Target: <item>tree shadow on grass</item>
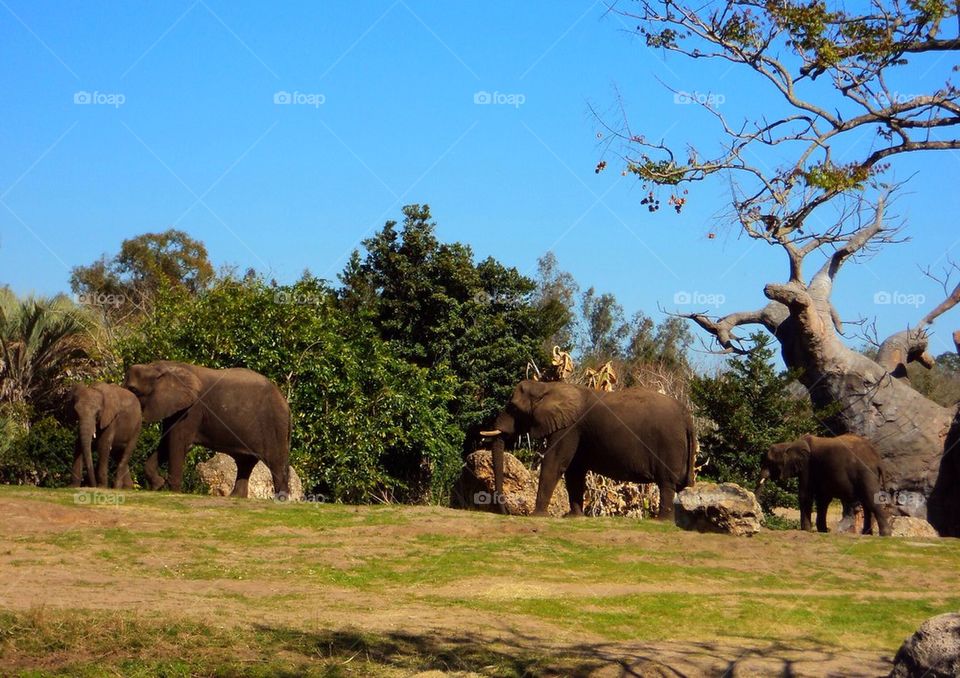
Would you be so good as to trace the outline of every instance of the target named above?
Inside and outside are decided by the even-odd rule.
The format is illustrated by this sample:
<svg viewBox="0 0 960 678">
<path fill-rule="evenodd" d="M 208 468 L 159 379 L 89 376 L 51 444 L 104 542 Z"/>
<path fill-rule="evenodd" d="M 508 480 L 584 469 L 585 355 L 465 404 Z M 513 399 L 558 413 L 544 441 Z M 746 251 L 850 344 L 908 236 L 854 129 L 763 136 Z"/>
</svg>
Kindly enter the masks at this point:
<svg viewBox="0 0 960 678">
<path fill-rule="evenodd" d="M 674 678 L 691 676 L 727 676 L 758 675 L 787 678 L 799 675 L 836 676 L 884 676 L 890 668 L 877 658 L 864 664 L 863 657 L 853 657 L 804 639 L 792 646 L 780 643 L 751 647 L 706 642 L 605 643 L 579 643 L 560 647 L 546 645 L 541 638 L 528 637 L 514 630 L 495 638 L 472 633 L 436 632 L 415 633 L 400 631 L 377 633 L 348 629 L 306 631 L 259 625 L 258 632 L 264 634 L 275 644 L 300 655 L 349 662 L 359 660 L 412 673 L 431 671 L 476 673 L 493 676 L 529 676 L 585 678 L 642 677 Z"/>
</svg>

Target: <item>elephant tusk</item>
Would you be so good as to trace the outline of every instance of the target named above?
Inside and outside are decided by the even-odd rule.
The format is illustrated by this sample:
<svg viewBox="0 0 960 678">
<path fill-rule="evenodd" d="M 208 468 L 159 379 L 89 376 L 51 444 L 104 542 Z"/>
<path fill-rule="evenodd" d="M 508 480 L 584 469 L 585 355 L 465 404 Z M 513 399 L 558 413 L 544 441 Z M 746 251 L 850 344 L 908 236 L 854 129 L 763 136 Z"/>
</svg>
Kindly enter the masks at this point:
<svg viewBox="0 0 960 678">
<path fill-rule="evenodd" d="M 757 486 L 758 488 L 764 484 L 764 482 L 768 479 L 765 477 L 761 477 L 759 481 Z"/>
<path fill-rule="evenodd" d="M 483 437 L 495 437 L 501 435 L 502 431 L 495 429 L 490 431 L 480 431 L 480 435 Z"/>
</svg>

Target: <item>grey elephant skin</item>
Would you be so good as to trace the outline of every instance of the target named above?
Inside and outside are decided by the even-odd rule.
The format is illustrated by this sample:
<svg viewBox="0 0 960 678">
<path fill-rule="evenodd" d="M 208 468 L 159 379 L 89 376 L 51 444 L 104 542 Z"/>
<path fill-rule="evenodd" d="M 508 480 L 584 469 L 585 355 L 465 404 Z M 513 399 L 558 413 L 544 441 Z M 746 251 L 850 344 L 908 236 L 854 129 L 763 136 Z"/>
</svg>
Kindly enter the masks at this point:
<svg viewBox="0 0 960 678">
<path fill-rule="evenodd" d="M 660 491 L 659 518 L 672 518 L 675 492 L 694 483 L 696 438 L 691 415 L 681 403 L 656 391 L 638 388 L 607 392 L 567 383 L 526 380 L 517 385 L 509 402 L 495 420 L 494 429 L 484 434 L 496 437 L 493 446 L 493 457 L 496 499 L 501 499 L 503 491 L 503 456 L 506 438 L 526 433 L 535 438 L 546 438 L 548 447 L 542 462 L 534 515 L 546 515 L 550 500 L 560 476 L 564 476 L 570 503 L 569 516 L 582 516 L 586 474 L 590 471 L 616 480 L 657 484 Z"/>
<path fill-rule="evenodd" d="M 90 485 L 108 487 L 109 457 L 114 456 L 117 460 L 114 483 L 116 489 L 133 489 L 133 484 L 129 469 L 129 460 L 136 446 L 142 423 L 140 404 L 134 395 L 119 385 L 104 383 L 94 383 L 89 385 L 76 385 L 70 390 L 67 408 L 68 420 L 76 424 L 77 436 L 72 474 L 72 486 L 78 487 L 82 484 L 84 467 Z M 94 471 L 92 449 L 95 441 L 98 457 L 96 471 Z"/>
<path fill-rule="evenodd" d="M 819 532 L 829 532 L 826 522 L 829 504 L 835 497 L 842 501 L 844 517 L 852 518 L 855 506 L 859 501 L 864 511 L 863 534 L 872 534 L 872 518 L 877 520 L 880 536 L 890 536 L 890 522 L 882 502 L 883 472 L 879 455 L 868 439 L 852 434 L 845 434 L 834 437 L 820 437 L 808 435 L 793 441 L 772 445 L 761 462 L 761 484 L 767 479 L 776 480 L 798 477 L 801 530 L 812 530 L 811 515 L 814 502 L 817 510 L 816 526 Z"/>
<path fill-rule="evenodd" d="M 148 422 L 162 421 L 161 438 L 158 448 L 146 461 L 145 472 L 154 490 L 167 486 L 174 491 L 181 491 L 185 456 L 194 444 L 230 455 L 237 463 L 237 477 L 231 496 L 247 497 L 249 477 L 259 459 L 271 472 L 276 496 L 287 497 L 289 473 L 290 412 L 286 399 L 271 381 L 259 373 L 244 368 L 214 369 L 175 361 L 156 361 L 130 367 L 127 372 L 124 386 L 136 395 L 143 409 L 144 420 Z M 169 473 L 166 481 L 159 473 L 158 464 L 169 463 Z"/>
</svg>

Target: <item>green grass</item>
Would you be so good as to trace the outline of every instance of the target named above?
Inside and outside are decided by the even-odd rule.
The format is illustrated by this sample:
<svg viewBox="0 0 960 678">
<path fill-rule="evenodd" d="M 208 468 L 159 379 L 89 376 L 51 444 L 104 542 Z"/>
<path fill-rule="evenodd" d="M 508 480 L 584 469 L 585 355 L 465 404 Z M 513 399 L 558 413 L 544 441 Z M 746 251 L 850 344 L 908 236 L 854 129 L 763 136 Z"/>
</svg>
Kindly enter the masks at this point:
<svg viewBox="0 0 960 678">
<path fill-rule="evenodd" d="M 421 507 L 282 504 L 146 492 L 124 492 L 105 502 L 77 501 L 75 491 L 0 486 L 0 500 L 17 508 L 17 529 L 0 528 L 0 572 L 40 591 L 29 606 L 0 611 L 0 675 L 22 675 L 313 676 L 404 675 L 428 669 L 472 671 L 488 675 L 562 675 L 594 665 L 576 653 L 543 649 L 543 640 L 584 637 L 594 642 L 713 642 L 732 649 L 747 643 L 893 654 L 900 642 L 928 617 L 960 606 L 960 540 L 918 540 L 768 531 L 749 539 L 682 532 L 670 524 L 624 519 L 541 520 Z M 375 633 L 366 627 L 384 614 L 398 620 L 424 620 L 445 633 Z M 119 591 L 146 592 L 159 606 L 139 603 L 133 612 L 120 595 L 115 606 L 97 591 L 116 578 Z M 510 644 L 506 628 L 530 642 Z M 184 606 L 160 604 L 170 594 Z M 91 599 L 109 609 L 85 609 Z M 488 641 L 499 635 L 502 647 Z"/>
</svg>

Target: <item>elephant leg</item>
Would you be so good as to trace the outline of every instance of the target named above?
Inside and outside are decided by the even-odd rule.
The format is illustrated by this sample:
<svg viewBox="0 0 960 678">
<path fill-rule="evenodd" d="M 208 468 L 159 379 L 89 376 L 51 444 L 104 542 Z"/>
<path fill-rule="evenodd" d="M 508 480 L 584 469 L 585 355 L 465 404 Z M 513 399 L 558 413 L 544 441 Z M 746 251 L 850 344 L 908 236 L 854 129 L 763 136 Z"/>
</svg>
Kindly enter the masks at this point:
<svg viewBox="0 0 960 678">
<path fill-rule="evenodd" d="M 801 493 L 799 498 L 801 529 L 805 531 L 812 531 L 812 524 L 811 517 L 813 506 L 813 499 L 811 495 L 805 493 Z"/>
<path fill-rule="evenodd" d="M 570 510 L 564 517 L 576 517 L 584 515 L 583 506 L 586 483 L 586 478 L 587 470 L 585 466 L 578 463 L 575 460 L 567 469 L 564 475 L 565 483 L 569 498 Z"/>
<path fill-rule="evenodd" d="M 104 431 L 97 440 L 97 452 L 98 456 L 96 473 L 97 475 L 97 485 L 103 487 L 109 487 L 108 478 L 109 464 L 113 443 L 114 436 L 112 432 Z"/>
<path fill-rule="evenodd" d="M 829 532 L 829 529 L 827 525 L 827 512 L 831 499 L 832 498 L 826 495 L 818 495 L 816 498 L 816 523 L 817 531 L 823 533 Z"/>
<path fill-rule="evenodd" d="M 861 501 L 864 511 L 864 525 L 863 534 L 872 534 L 872 529 L 871 516 L 876 519 L 879 536 L 891 536 L 891 530 L 890 519 L 885 505 L 880 502 L 880 492 L 878 488 L 875 492 L 865 492 Z"/>
<path fill-rule="evenodd" d="M 122 449 L 120 457 L 117 465 L 114 486 L 115 489 L 133 489 L 133 483 L 129 468 L 129 461 L 136 447 L 137 440 L 135 438 L 126 443 Z"/>
<path fill-rule="evenodd" d="M 548 508 L 557 483 L 575 455 L 579 440 L 579 435 L 571 431 L 562 430 L 551 435 L 548 444 L 541 466 L 535 510 L 532 515 L 539 516 L 548 516 Z"/>
<path fill-rule="evenodd" d="M 82 486 L 83 475 L 84 469 L 83 454 L 78 450 L 75 454 L 74 462 L 71 471 L 71 482 L 70 486 L 76 488 Z"/>
<path fill-rule="evenodd" d="M 237 469 L 237 474 L 234 487 L 230 495 L 232 497 L 247 498 L 249 489 L 249 479 L 251 474 L 259 459 L 253 455 L 239 454 L 234 457 Z"/>
<path fill-rule="evenodd" d="M 668 481 L 657 486 L 659 487 L 660 504 L 657 519 L 662 520 L 672 519 L 674 511 L 673 505 L 676 493 L 674 482 Z"/>
<path fill-rule="evenodd" d="M 271 462 L 268 466 L 271 472 L 274 489 L 274 494 L 277 499 L 284 500 L 289 499 L 289 465 L 284 462 Z"/>
<path fill-rule="evenodd" d="M 167 484 L 172 492 L 182 492 L 183 473 L 186 455 L 194 441 L 193 429 L 183 425 L 178 422 L 170 426 L 165 432 L 164 436 L 169 465 Z"/>
</svg>

